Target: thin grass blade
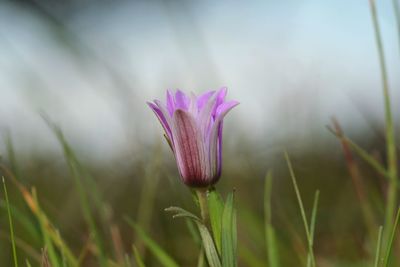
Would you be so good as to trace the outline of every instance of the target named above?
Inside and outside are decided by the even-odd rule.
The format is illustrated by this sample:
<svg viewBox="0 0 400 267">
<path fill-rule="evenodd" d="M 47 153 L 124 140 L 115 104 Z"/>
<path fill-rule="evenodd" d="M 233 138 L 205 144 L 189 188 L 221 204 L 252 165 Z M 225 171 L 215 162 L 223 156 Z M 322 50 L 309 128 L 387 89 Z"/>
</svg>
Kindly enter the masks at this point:
<svg viewBox="0 0 400 267">
<path fill-rule="evenodd" d="M 210 267 L 221 267 L 221 265 L 218 253 L 211 235 L 205 225 L 199 222 L 197 222 L 197 224 L 203 244 L 203 247 Z"/>
<path fill-rule="evenodd" d="M 134 244 L 132 247 L 135 260 L 138 267 L 145 267 L 144 261 L 143 260 L 138 250 Z"/>
<path fill-rule="evenodd" d="M 268 261 L 270 267 L 279 267 L 279 260 L 278 249 L 276 239 L 275 229 L 272 225 L 271 199 L 272 185 L 272 173 L 273 172 L 269 171 L 265 179 L 264 194 L 264 212 L 265 236 Z"/>
<path fill-rule="evenodd" d="M 14 265 L 16 267 L 18 267 L 18 260 L 17 256 L 15 240 L 14 236 L 14 232 L 12 219 L 11 210 L 9 202 L 7 190 L 5 180 L 3 176 L 2 178 L 3 186 L 6 203 L 7 209 L 8 218 L 10 230 L 10 236 L 12 248 Z"/>
<path fill-rule="evenodd" d="M 384 240 L 387 240 L 389 233 L 391 224 L 392 225 L 396 207 L 398 190 L 397 148 L 396 150 L 395 132 L 391 106 L 391 101 L 389 89 L 388 73 L 387 73 L 384 50 L 377 13 L 375 2 L 375 0 L 369 0 L 370 4 L 370 8 L 374 31 L 376 44 L 378 51 L 381 74 L 385 111 L 386 145 L 386 149 L 388 165 L 389 186 L 388 191 L 385 212 Z"/>
<path fill-rule="evenodd" d="M 400 206 L 397 211 L 397 212 L 394 223 L 392 229 L 390 237 L 386 246 L 386 252 L 383 266 L 386 267 L 389 265 L 391 253 L 392 253 L 392 249 L 394 241 L 396 234 L 397 229 L 400 216 Z"/>
<path fill-rule="evenodd" d="M 125 217 L 125 219 L 130 226 L 134 229 L 136 233 L 141 239 L 144 243 L 158 260 L 162 266 L 169 267 L 179 267 L 179 266 L 172 257 L 167 254 L 155 241 L 144 232 L 140 226 L 127 217 Z"/>
<path fill-rule="evenodd" d="M 289 157 L 286 151 L 285 151 L 284 155 L 287 163 L 290 174 L 294 188 L 298 202 L 299 207 L 305 230 L 308 244 L 308 251 L 310 259 L 310 266 L 315 267 L 315 259 L 313 251 L 311 236 L 308 222 L 305 211 L 303 202 L 301 196 L 300 191 L 298 187 L 297 182 L 291 162 Z"/>
<path fill-rule="evenodd" d="M 381 226 L 379 227 L 378 236 L 377 245 L 376 250 L 374 263 L 374 267 L 379 267 L 380 258 L 381 252 L 382 242 L 382 238 L 383 226 Z"/>
<path fill-rule="evenodd" d="M 237 266 L 237 257 L 236 252 L 237 248 L 236 231 L 236 212 L 234 206 L 234 194 L 230 193 L 227 197 L 224 208 L 222 219 L 222 267 L 233 267 Z"/>
<path fill-rule="evenodd" d="M 219 254 L 221 255 L 221 234 L 222 220 L 222 216 L 224 208 L 224 204 L 220 195 L 216 190 L 211 190 L 208 195 L 208 205 L 210 220 L 211 227 L 214 240 Z"/>
</svg>

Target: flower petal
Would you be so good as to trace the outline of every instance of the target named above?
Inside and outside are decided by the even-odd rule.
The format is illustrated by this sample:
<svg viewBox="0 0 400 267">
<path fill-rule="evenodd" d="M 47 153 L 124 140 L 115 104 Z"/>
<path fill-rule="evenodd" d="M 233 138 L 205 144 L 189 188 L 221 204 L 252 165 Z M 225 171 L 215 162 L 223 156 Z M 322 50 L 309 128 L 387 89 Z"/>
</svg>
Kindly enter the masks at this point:
<svg viewBox="0 0 400 267">
<path fill-rule="evenodd" d="M 173 94 L 170 90 L 167 90 L 167 109 L 171 117 L 172 117 L 173 113 L 175 109 L 175 106 Z"/>
<path fill-rule="evenodd" d="M 171 140 L 172 144 L 173 143 L 172 128 L 172 118 L 169 113 L 166 107 L 163 102 L 162 102 L 158 100 L 154 100 L 154 102 L 157 106 L 161 112 L 163 114 L 168 126 L 169 126 L 170 131 L 166 133 L 170 135 L 168 136 Z"/>
<path fill-rule="evenodd" d="M 206 92 L 201 95 L 197 98 L 197 105 L 199 110 L 201 110 L 208 101 L 210 98 L 215 92 L 216 91 L 209 91 L 207 92 Z"/>
<path fill-rule="evenodd" d="M 190 100 L 185 94 L 185 93 L 180 90 L 177 90 L 175 94 L 175 108 L 178 109 L 187 110 L 189 106 Z"/>
<path fill-rule="evenodd" d="M 164 129 L 165 132 L 170 140 L 172 140 L 172 134 L 168 120 L 164 114 L 158 106 L 150 102 L 147 102 L 148 106 L 152 109 Z"/>
<path fill-rule="evenodd" d="M 222 124 L 224 116 L 233 108 L 240 103 L 236 101 L 230 101 L 224 103 L 217 108 L 215 121 L 210 132 L 209 141 L 209 148 L 208 153 L 210 156 L 210 165 L 212 170 L 219 174 L 220 174 L 221 170 L 222 160 Z"/>
<path fill-rule="evenodd" d="M 216 110 L 220 105 L 224 103 L 225 97 L 227 93 L 227 88 L 225 87 L 223 87 L 219 89 L 216 94 L 217 102 L 216 100 L 216 105 L 213 111 L 213 115 L 215 119 L 216 114 Z"/>
<path fill-rule="evenodd" d="M 182 178 L 185 183 L 192 186 L 198 186 L 205 182 L 204 179 L 204 163 L 202 159 L 204 158 L 204 151 L 196 122 L 193 116 L 189 113 L 181 109 L 177 109 L 173 115 L 173 125 L 172 130 L 175 143 L 175 154 L 179 170 Z"/>
<path fill-rule="evenodd" d="M 209 98 L 207 102 L 203 108 L 200 112 L 197 119 L 197 123 L 203 137 L 202 141 L 206 140 L 207 137 L 212 124 L 212 114 L 214 109 L 215 109 L 217 98 L 215 93 L 211 98 Z"/>
<path fill-rule="evenodd" d="M 216 119 L 222 115 L 222 117 L 226 115 L 227 112 L 231 109 L 239 104 L 239 102 L 234 100 L 230 100 L 232 101 L 225 102 L 219 105 L 217 108 L 215 113 Z M 224 118 L 220 118 L 222 119 Z"/>
</svg>

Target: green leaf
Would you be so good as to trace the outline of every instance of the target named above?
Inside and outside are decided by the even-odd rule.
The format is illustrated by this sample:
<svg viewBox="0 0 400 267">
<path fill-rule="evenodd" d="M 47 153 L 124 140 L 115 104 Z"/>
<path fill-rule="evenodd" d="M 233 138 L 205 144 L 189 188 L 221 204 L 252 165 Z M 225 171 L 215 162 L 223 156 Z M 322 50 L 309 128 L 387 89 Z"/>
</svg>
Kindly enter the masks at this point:
<svg viewBox="0 0 400 267">
<path fill-rule="evenodd" d="M 201 221 L 198 217 L 191 213 L 181 208 L 177 207 L 171 207 L 164 210 L 176 213 L 173 218 L 183 217 L 194 221 L 198 228 L 201 237 L 204 250 L 210 267 L 221 267 L 219 256 L 215 245 L 211 235 L 207 228 Z"/>
<path fill-rule="evenodd" d="M 168 267 L 179 267 L 179 266 L 172 257 L 167 254 L 154 240 L 145 233 L 139 225 L 135 223 L 131 220 L 129 218 L 125 217 L 125 219 L 127 222 L 135 231 L 144 243 L 163 266 Z"/>
<path fill-rule="evenodd" d="M 219 254 L 221 255 L 221 235 L 222 221 L 222 217 L 224 206 L 223 200 L 222 199 L 220 195 L 216 190 L 213 190 L 209 192 L 208 197 L 208 206 L 209 210 L 210 222 L 215 243 Z"/>
<path fill-rule="evenodd" d="M 220 259 L 213 240 L 206 226 L 200 222 L 197 222 L 197 224 L 203 244 L 203 247 L 210 267 L 221 267 Z"/>
<path fill-rule="evenodd" d="M 165 211 L 175 213 L 172 217 L 174 218 L 183 217 L 189 218 L 196 221 L 201 221 L 197 216 L 189 212 L 182 208 L 178 207 L 171 206 L 173 207 L 166 208 Z"/>
<path fill-rule="evenodd" d="M 234 196 L 232 192 L 228 196 L 224 207 L 222 219 L 222 267 L 233 267 L 237 266 L 237 259 L 236 252 L 237 248 L 236 225 L 236 212 L 234 206 Z"/>
</svg>

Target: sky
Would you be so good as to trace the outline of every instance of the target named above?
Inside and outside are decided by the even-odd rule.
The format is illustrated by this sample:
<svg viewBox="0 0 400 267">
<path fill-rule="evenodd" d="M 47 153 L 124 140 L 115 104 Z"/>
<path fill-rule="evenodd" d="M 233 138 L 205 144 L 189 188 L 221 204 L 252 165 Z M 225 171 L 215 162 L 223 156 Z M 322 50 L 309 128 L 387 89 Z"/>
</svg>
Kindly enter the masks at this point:
<svg viewBox="0 0 400 267">
<path fill-rule="evenodd" d="M 383 112 L 379 64 L 368 1 L 316 0 L 291 1 L 93 1 L 86 0 L 58 6 L 48 1 L 38 1 L 40 9 L 34 5 L 2 1 L 0 7 L 0 88 L 2 103 L 0 107 L 0 133 L 10 132 L 19 150 L 30 151 L 52 151 L 58 145 L 39 114 L 45 113 L 61 127 L 71 141 L 91 155 L 114 155 L 126 149 L 126 144 L 136 140 L 149 145 L 161 135 L 161 129 L 145 102 L 156 98 L 163 100 L 166 88 L 197 92 L 228 86 L 228 98 L 237 99 L 242 104 L 227 117 L 227 127 L 238 136 L 246 136 L 255 142 L 269 138 L 274 141 L 281 136 L 299 136 L 304 139 L 310 139 L 312 134 L 329 135 L 324 128 L 334 114 L 351 131 L 365 131 L 368 127 L 364 118 L 382 120 Z M 378 13 L 383 39 L 395 114 L 399 114 L 400 94 L 400 52 L 395 19 L 391 0 L 384 0 L 377 4 Z"/>
</svg>

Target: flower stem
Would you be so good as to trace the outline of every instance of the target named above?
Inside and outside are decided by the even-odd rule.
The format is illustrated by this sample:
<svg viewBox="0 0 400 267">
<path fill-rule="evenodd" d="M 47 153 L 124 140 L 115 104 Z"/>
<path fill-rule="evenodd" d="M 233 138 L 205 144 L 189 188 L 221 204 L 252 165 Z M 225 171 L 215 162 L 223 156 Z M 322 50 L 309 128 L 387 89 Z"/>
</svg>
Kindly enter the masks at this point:
<svg viewBox="0 0 400 267">
<path fill-rule="evenodd" d="M 201 215 L 202 220 L 205 226 L 206 225 L 208 228 L 209 224 L 209 216 L 207 200 L 207 189 L 202 188 L 200 189 L 196 189 L 196 193 L 198 198 Z"/>
</svg>

